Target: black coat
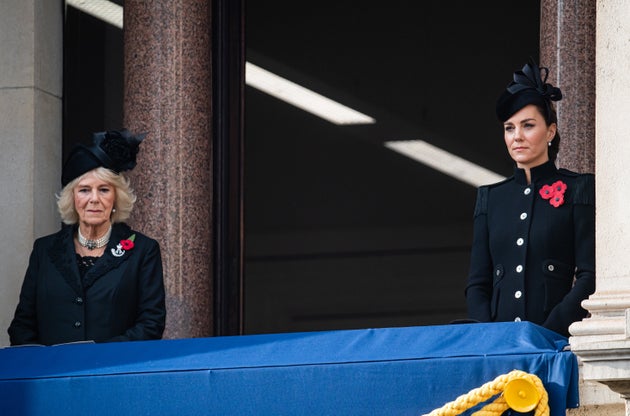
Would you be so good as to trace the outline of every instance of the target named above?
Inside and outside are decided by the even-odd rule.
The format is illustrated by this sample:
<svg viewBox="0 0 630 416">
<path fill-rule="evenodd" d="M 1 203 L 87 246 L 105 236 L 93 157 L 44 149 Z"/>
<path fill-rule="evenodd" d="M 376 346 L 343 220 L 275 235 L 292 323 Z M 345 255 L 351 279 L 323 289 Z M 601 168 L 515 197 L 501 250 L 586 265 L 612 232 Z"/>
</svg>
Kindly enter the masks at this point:
<svg viewBox="0 0 630 416">
<path fill-rule="evenodd" d="M 524 170 L 516 168 L 513 176 L 499 183 L 479 188 L 474 216 L 474 234 L 470 270 L 466 292 L 469 318 L 484 322 L 528 320 L 567 336 L 569 324 L 584 318 L 588 314 L 580 303 L 595 291 L 595 195 L 594 176 L 590 174 L 579 174 L 563 169 L 557 170 L 552 161 L 531 169 L 531 185 L 527 184 Z M 555 207 L 540 195 L 541 187 L 560 181 L 567 185 L 562 205 Z"/>
<path fill-rule="evenodd" d="M 144 340 L 161 338 L 165 324 L 165 297 L 160 249 L 157 242 L 123 224 L 114 224 L 109 243 L 104 253 L 81 280 L 79 273 L 73 239 L 76 227 L 65 227 L 57 233 L 37 239 L 34 244 L 14 318 L 8 330 L 11 344 L 42 344 L 46 345 L 87 340 L 99 342 Z M 128 238 L 135 233 L 134 247 L 118 258 L 112 252 L 121 240 Z"/>
</svg>

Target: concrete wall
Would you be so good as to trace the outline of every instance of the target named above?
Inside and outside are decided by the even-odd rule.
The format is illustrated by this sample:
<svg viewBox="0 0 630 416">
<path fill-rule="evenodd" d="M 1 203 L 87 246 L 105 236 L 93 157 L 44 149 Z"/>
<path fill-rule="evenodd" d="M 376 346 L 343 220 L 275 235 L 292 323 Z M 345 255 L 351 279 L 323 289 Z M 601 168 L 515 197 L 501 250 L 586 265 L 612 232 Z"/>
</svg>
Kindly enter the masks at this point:
<svg viewBox="0 0 630 416">
<path fill-rule="evenodd" d="M 0 231 L 0 346 L 8 344 L 7 328 L 13 315 L 34 238 L 53 232 L 60 226 L 54 196 L 60 187 L 62 100 L 62 24 L 63 0 L 3 0 L 0 4 L 0 148 Z"/>
<path fill-rule="evenodd" d="M 628 255 L 630 243 L 630 179 L 625 172 L 630 154 L 629 130 L 630 126 L 630 73 L 630 10 L 627 0 L 598 0 L 596 14 L 596 160 L 596 258 L 597 290 L 583 305 L 591 314 L 590 318 L 574 324 L 570 327 L 572 349 L 582 361 L 581 377 L 585 380 L 582 387 L 593 386 L 608 390 L 610 401 L 598 404 L 594 396 L 582 393 L 583 414 L 610 415 L 628 415 L 630 411 L 628 399 L 630 395 L 630 369 L 628 328 L 630 303 L 630 261 Z M 626 407 L 624 412 L 623 403 L 621 396 L 625 397 Z"/>
<path fill-rule="evenodd" d="M 613 291 L 620 289 L 630 289 L 627 279 L 630 275 L 629 253 L 630 235 L 630 178 L 625 171 L 630 155 L 630 73 L 630 6 L 626 0 L 600 0 L 598 3 L 596 64 L 597 68 L 596 142 L 597 204 L 597 253 L 598 290 Z"/>
</svg>

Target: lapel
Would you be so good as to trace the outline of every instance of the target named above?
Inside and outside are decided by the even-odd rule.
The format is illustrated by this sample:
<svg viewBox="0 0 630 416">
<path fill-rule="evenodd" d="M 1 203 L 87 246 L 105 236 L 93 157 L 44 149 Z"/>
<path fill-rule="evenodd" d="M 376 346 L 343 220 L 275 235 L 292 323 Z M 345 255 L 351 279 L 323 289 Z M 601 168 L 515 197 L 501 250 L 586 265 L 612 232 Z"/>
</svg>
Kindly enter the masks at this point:
<svg viewBox="0 0 630 416">
<path fill-rule="evenodd" d="M 122 256 L 116 256 L 113 254 L 121 240 L 128 239 L 132 234 L 131 228 L 126 224 L 123 223 L 113 224 L 111 238 L 103 255 L 86 274 L 83 282 L 85 291 L 92 286 L 95 281 L 110 271 L 117 268 L 131 256 L 133 255 L 134 250 L 123 251 Z"/>
<path fill-rule="evenodd" d="M 76 260 L 73 238 L 75 227 L 71 226 L 64 226 L 56 235 L 51 246 L 48 251 L 49 256 L 52 262 L 58 271 L 70 287 L 79 295 L 83 294 L 82 286 L 80 281 L 80 277 Z"/>
<path fill-rule="evenodd" d="M 131 256 L 133 255 L 134 250 L 124 251 L 123 255 L 118 257 L 113 255 L 112 251 L 116 249 L 120 241 L 131 236 L 132 232 L 131 228 L 123 223 L 113 225 L 110 241 L 103 255 L 88 272 L 85 277 L 82 285 L 76 261 L 76 256 L 73 239 L 76 226 L 71 226 L 65 227 L 58 233 L 52 245 L 49 250 L 49 255 L 52 262 L 69 286 L 73 288 L 78 295 L 82 295 L 84 291 L 91 287 L 96 280 L 112 270 L 117 268 Z"/>
</svg>

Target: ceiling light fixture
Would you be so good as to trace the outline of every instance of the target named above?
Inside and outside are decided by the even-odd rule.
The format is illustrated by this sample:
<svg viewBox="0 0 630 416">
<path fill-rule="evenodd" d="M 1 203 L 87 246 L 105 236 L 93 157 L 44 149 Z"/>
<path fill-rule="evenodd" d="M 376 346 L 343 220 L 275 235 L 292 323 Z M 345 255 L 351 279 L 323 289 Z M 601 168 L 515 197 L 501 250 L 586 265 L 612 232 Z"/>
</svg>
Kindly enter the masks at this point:
<svg viewBox="0 0 630 416">
<path fill-rule="evenodd" d="M 375 119 L 299 85 L 251 63 L 247 61 L 246 66 L 246 84 L 257 89 L 326 120 L 338 125 L 361 124 L 371 124 L 375 123 Z"/>
<path fill-rule="evenodd" d="M 123 28 L 123 7 L 107 0 L 66 0 L 66 4 L 74 7 L 82 11 L 121 29 Z"/>
<path fill-rule="evenodd" d="M 402 140 L 400 141 L 388 141 L 384 143 L 386 147 L 422 163 L 432 168 L 463 182 L 467 183 L 476 187 L 501 181 L 506 178 L 498 174 L 421 140 Z"/>
</svg>

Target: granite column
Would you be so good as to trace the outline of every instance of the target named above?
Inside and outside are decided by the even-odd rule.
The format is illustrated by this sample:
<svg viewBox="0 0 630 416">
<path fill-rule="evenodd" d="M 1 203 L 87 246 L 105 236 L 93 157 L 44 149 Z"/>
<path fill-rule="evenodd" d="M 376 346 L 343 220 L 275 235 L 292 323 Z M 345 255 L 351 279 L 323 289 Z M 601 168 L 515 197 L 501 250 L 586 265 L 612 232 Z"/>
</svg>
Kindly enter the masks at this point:
<svg viewBox="0 0 630 416">
<path fill-rule="evenodd" d="M 134 227 L 158 240 L 161 245 L 167 294 L 167 323 L 165 338 L 203 337 L 213 335 L 212 232 L 213 203 L 212 158 L 212 133 L 210 0 L 178 0 L 163 2 L 147 2 L 136 0 L 126 0 L 124 11 L 124 34 L 125 74 L 124 117 L 126 127 L 136 132 L 148 132 L 139 154 L 138 167 L 133 171 L 132 180 L 139 197 L 131 221 Z"/>
<path fill-rule="evenodd" d="M 548 81 L 560 87 L 563 93 L 563 99 L 557 103 L 559 131 L 561 138 L 558 160 L 559 166 L 579 172 L 595 173 L 595 22 L 596 0 L 575 0 L 569 1 L 541 0 L 540 63 L 550 69 Z"/>
</svg>

